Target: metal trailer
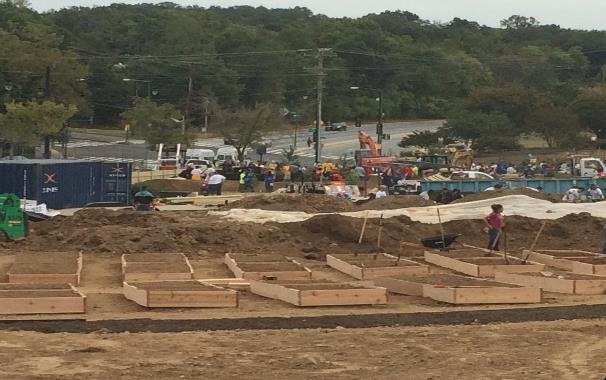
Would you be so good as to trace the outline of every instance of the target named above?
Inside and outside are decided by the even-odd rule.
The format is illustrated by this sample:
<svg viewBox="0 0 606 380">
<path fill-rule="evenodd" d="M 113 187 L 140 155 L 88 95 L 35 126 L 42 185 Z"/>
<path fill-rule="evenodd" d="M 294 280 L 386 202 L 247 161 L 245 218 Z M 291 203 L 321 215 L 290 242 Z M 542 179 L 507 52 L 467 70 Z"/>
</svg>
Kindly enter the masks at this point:
<svg viewBox="0 0 606 380">
<path fill-rule="evenodd" d="M 492 180 L 459 180 L 437 181 L 421 181 L 421 191 L 435 190 L 438 191 L 444 189 L 453 190 L 457 189 L 464 193 L 481 192 L 500 183 L 505 188 L 515 189 L 527 187 L 536 188 L 541 187 L 546 194 L 559 194 L 563 193 L 572 187 L 576 186 L 588 189 L 591 184 L 595 184 L 602 188 L 606 187 L 606 178 L 600 177 L 598 178 L 576 178 L 538 179 Z"/>
</svg>

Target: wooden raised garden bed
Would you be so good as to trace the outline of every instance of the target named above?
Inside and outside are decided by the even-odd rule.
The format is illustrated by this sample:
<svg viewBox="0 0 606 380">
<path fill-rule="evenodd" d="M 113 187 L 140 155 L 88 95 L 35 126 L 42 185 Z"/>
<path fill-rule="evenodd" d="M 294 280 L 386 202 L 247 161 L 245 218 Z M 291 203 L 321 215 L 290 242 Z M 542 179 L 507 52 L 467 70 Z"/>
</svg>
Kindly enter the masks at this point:
<svg viewBox="0 0 606 380">
<path fill-rule="evenodd" d="M 142 306 L 149 307 L 238 307 L 238 293 L 235 291 L 199 281 L 190 280 L 188 281 L 136 282 L 123 282 L 123 289 L 124 296 Z"/>
<path fill-rule="evenodd" d="M 530 260 L 535 262 L 542 263 L 548 266 L 560 269 L 571 271 L 573 270 L 573 262 L 579 259 L 590 258 L 596 257 L 598 255 L 591 252 L 575 250 L 551 250 L 531 251 L 525 250 L 522 257 L 526 257 Z"/>
<path fill-rule="evenodd" d="M 179 253 L 168 254 L 160 253 L 155 253 L 151 254 L 128 254 L 122 255 L 122 265 L 123 281 L 127 282 L 146 281 L 160 281 L 183 280 L 189 280 L 193 278 L 194 271 L 186 256 Z"/>
<path fill-rule="evenodd" d="M 0 284 L 0 314 L 4 315 L 21 314 L 61 314 L 84 313 L 86 309 L 86 297 L 75 289 L 72 285 L 52 283 L 50 284 L 42 284 L 9 283 L 5 284 Z"/>
<path fill-rule="evenodd" d="M 278 280 L 303 280 L 311 278 L 311 270 L 294 260 L 281 256 L 274 261 L 265 261 L 251 260 L 245 255 L 235 255 L 235 259 L 230 253 L 226 253 L 224 262 L 237 278 L 252 280 L 261 280 L 265 279 Z"/>
<path fill-rule="evenodd" d="M 578 258 L 573 261 L 572 266 L 572 272 L 579 274 L 585 274 L 602 276 L 606 276 L 606 257 L 593 257 L 589 258 Z"/>
<path fill-rule="evenodd" d="M 387 288 L 391 292 L 408 295 L 426 297 L 439 301 L 454 304 L 502 304 L 535 303 L 541 302 L 541 289 L 537 287 L 533 288 L 513 285 L 507 283 L 483 280 L 456 275 L 446 274 L 429 274 L 414 276 L 402 276 L 394 278 L 378 278 L 374 280 L 375 285 Z"/>
<path fill-rule="evenodd" d="M 423 274 L 429 272 L 429 267 L 418 263 L 418 262 L 400 258 L 384 253 L 378 254 L 343 254 L 327 255 L 326 258 L 329 266 L 339 271 L 361 280 L 373 279 L 379 277 L 394 276 L 406 274 Z"/>
<path fill-rule="evenodd" d="M 539 272 L 544 270 L 545 265 L 536 263 L 524 262 L 521 259 L 510 257 L 506 260 L 503 256 L 495 255 L 480 257 L 468 257 L 454 258 L 442 253 L 438 254 L 430 252 L 425 252 L 425 260 L 430 263 L 462 273 L 475 277 L 494 277 L 496 272 L 518 273 L 525 272 Z"/>
<path fill-rule="evenodd" d="M 50 283 L 79 285 L 80 281 L 82 266 L 82 254 L 73 252 L 44 252 L 36 254 L 19 254 L 15 256 L 15 261 L 8 273 L 8 279 L 9 283 L 51 284 Z"/>
<path fill-rule="evenodd" d="M 385 288 L 342 283 L 303 281 L 264 281 L 252 280 L 250 288 L 252 293 L 266 297 L 283 301 L 300 307 L 313 306 L 360 305 L 381 305 L 387 303 L 387 291 Z"/>
<path fill-rule="evenodd" d="M 545 291 L 558 293 L 591 295 L 602 294 L 606 294 L 606 278 L 598 276 L 578 274 L 558 271 L 558 272 L 518 273 L 497 273 L 495 277 L 497 281 L 526 286 L 539 287 Z"/>
</svg>

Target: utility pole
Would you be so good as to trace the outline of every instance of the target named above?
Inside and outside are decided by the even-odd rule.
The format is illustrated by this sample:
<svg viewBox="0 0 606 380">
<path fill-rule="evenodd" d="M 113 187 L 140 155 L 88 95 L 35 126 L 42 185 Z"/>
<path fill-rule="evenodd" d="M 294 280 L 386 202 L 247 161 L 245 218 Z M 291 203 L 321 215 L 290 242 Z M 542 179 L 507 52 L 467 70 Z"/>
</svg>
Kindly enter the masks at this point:
<svg viewBox="0 0 606 380">
<path fill-rule="evenodd" d="M 379 106 L 378 124 L 377 129 L 377 137 L 378 151 L 379 155 L 382 155 L 382 151 L 383 131 L 383 96 L 382 91 L 383 90 L 379 91 L 379 100 L 378 98 Z"/>
<path fill-rule="evenodd" d="M 50 80 L 51 72 L 51 67 L 46 65 L 45 76 L 45 98 L 50 101 L 51 99 L 51 78 Z M 44 147 L 43 158 L 47 159 L 51 159 L 51 137 L 47 135 L 44 138 Z"/>
<path fill-rule="evenodd" d="M 319 48 L 317 56 L 318 61 L 317 64 L 317 103 L 316 126 L 315 163 L 320 163 L 320 129 L 322 121 L 322 108 L 323 86 L 324 76 L 326 75 L 324 71 L 324 58 L 326 54 L 333 50 L 329 48 Z"/>
<path fill-rule="evenodd" d="M 182 126 L 182 134 L 185 134 L 186 129 L 186 125 L 191 125 L 190 119 L 191 111 L 191 98 L 193 87 L 193 80 L 191 74 L 189 77 L 188 84 L 188 88 L 186 104 L 185 120 Z"/>
</svg>

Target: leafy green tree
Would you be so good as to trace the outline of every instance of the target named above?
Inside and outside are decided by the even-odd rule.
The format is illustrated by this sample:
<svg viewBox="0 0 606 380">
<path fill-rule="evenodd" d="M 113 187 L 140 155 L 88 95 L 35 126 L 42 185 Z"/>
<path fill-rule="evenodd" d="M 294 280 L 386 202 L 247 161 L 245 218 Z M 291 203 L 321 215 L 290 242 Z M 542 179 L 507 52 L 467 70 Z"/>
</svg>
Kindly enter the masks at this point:
<svg viewBox="0 0 606 380">
<path fill-rule="evenodd" d="M 601 138 L 606 138 L 606 87 L 602 86 L 597 86 L 599 87 L 590 88 L 583 90 L 572 104 L 571 106 L 578 117 L 581 125 L 584 128 L 590 130 Z"/>
<path fill-rule="evenodd" d="M 449 144 L 453 142 L 452 138 L 448 134 L 448 130 L 444 128 L 439 128 L 437 132 L 427 131 L 413 131 L 412 134 L 402 138 L 398 145 L 401 147 L 405 147 L 416 146 L 423 148 L 428 148 L 435 147 L 442 144 Z"/>
<path fill-rule="evenodd" d="M 0 114 L 0 140 L 1 140 L 9 144 L 9 155 L 12 159 L 15 151 L 15 147 L 20 146 L 27 146 L 34 145 L 37 140 L 37 137 L 31 121 L 31 115 L 26 107 L 21 103 L 11 103 L 5 105 L 7 112 L 4 114 Z"/>
<path fill-rule="evenodd" d="M 472 141 L 472 148 L 482 151 L 490 151 L 513 150 L 519 148 L 518 139 L 519 134 L 513 126 L 512 122 L 505 114 L 494 112 L 487 113 L 464 111 L 460 111 L 451 115 L 448 119 L 445 129 L 452 137 Z"/>
<path fill-rule="evenodd" d="M 528 118 L 527 123 L 533 132 L 541 136 L 550 148 L 571 148 L 578 142 L 581 131 L 577 116 L 571 109 L 556 106 L 549 102 L 542 102 Z"/>
<path fill-rule="evenodd" d="M 172 104 L 163 104 L 159 105 L 148 99 L 142 98 L 137 100 L 134 107 L 126 111 L 121 114 L 123 120 L 131 126 L 131 130 L 134 135 L 141 136 L 150 145 L 163 143 L 168 144 L 186 143 L 189 137 L 183 133 L 183 124 L 179 122 L 182 118 L 181 114 Z"/>
<path fill-rule="evenodd" d="M 45 101 L 41 103 L 34 102 L 20 103 L 10 103 L 5 105 L 7 111 L 0 120 L 0 138 L 10 143 L 12 156 L 15 147 L 20 145 L 27 146 L 35 145 L 42 138 L 45 142 L 45 147 L 44 152 L 45 158 L 50 158 L 50 141 L 58 136 L 63 129 L 67 121 L 77 112 L 77 108 L 72 105 L 67 106 L 49 101 Z"/>
<path fill-rule="evenodd" d="M 231 145 L 237 150 L 238 160 L 243 161 L 246 151 L 262 139 L 263 135 L 268 131 L 276 127 L 280 122 L 279 113 L 275 106 L 270 103 L 264 103 L 251 108 L 243 108 L 235 110 L 224 110 L 219 112 L 219 118 L 220 132 L 224 139 L 227 145 Z"/>
</svg>

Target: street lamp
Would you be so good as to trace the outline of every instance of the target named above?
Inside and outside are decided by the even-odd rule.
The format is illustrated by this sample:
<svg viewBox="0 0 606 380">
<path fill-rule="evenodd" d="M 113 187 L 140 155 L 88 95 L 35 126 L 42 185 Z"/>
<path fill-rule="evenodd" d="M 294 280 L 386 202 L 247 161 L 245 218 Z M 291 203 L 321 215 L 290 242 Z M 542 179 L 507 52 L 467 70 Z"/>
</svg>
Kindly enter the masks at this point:
<svg viewBox="0 0 606 380">
<path fill-rule="evenodd" d="M 370 88 L 355 86 L 350 86 L 350 90 L 362 90 L 360 89 L 372 91 L 379 94 L 376 100 L 378 103 L 378 119 L 376 132 L 377 134 L 378 154 L 381 155 L 382 148 L 381 147 L 383 139 L 383 97 L 381 89 Z"/>
<path fill-rule="evenodd" d="M 136 85 L 137 82 L 147 83 L 147 98 L 150 99 L 151 99 L 151 81 L 149 80 L 143 80 L 128 78 L 124 78 L 123 81 L 126 82 L 135 82 L 135 96 L 138 97 L 138 89 Z"/>
</svg>

